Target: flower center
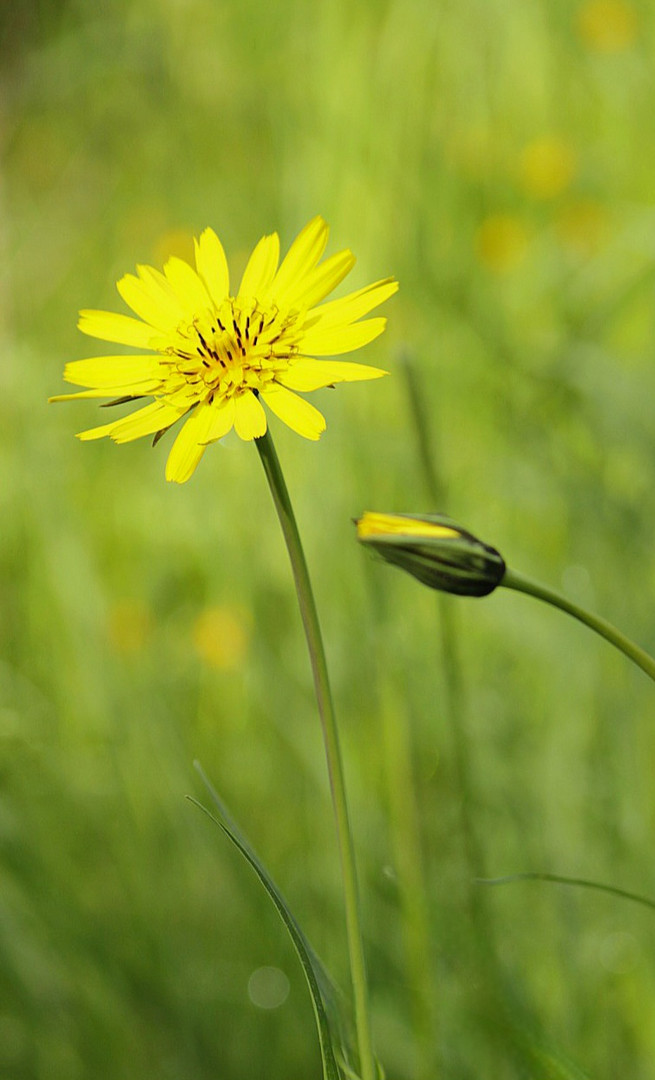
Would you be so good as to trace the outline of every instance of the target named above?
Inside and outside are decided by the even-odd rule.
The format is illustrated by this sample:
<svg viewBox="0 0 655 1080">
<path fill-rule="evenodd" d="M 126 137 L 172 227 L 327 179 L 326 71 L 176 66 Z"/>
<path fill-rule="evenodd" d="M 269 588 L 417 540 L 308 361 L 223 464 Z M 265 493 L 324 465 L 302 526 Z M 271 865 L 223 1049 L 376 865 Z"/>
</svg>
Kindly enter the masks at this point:
<svg viewBox="0 0 655 1080">
<path fill-rule="evenodd" d="M 299 332 L 295 329 L 300 313 L 282 311 L 275 305 L 264 309 L 256 302 L 240 305 L 231 297 L 218 308 L 195 317 L 192 324 L 179 326 L 165 352 L 169 367 L 167 390 L 181 393 L 192 401 L 213 400 L 215 396 L 226 399 L 247 391 L 257 391 L 273 381 L 278 373 L 285 371 L 298 352 Z"/>
</svg>

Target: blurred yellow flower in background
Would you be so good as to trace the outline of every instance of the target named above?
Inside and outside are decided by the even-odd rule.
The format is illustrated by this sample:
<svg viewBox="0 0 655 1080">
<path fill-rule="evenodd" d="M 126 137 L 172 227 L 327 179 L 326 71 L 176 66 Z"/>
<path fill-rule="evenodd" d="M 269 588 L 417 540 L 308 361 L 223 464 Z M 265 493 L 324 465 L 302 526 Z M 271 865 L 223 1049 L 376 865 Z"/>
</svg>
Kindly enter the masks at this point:
<svg viewBox="0 0 655 1080">
<path fill-rule="evenodd" d="M 322 414 L 299 394 L 342 382 L 378 378 L 387 372 L 360 364 L 315 359 L 353 351 L 373 341 L 385 329 L 385 318 L 362 319 L 397 290 L 397 282 L 389 277 L 327 304 L 319 304 L 351 271 L 356 258 L 346 249 L 320 262 L 327 243 L 329 227 L 318 215 L 301 232 L 280 264 L 278 233 L 263 237 L 250 256 L 236 294 L 232 294 L 226 256 L 216 233 L 208 227 L 195 242 L 195 269 L 175 255 L 166 261 L 163 274 L 149 266 L 137 266 L 137 275 L 127 274 L 117 282 L 118 293 L 139 318 L 97 310 L 82 310 L 78 328 L 90 336 L 147 350 L 148 354 L 84 359 L 66 364 L 65 380 L 89 388 L 77 393 L 55 396 L 51 401 L 108 397 L 107 406 L 152 396 L 153 402 L 122 418 L 79 434 L 84 441 L 109 436 L 118 444 L 153 434 L 156 439 L 181 418 L 187 418 L 168 454 L 166 479 L 182 483 L 190 478 L 208 445 L 222 438 L 233 428 L 244 441 L 262 437 L 268 426 L 262 402 L 288 426 L 304 437 L 315 441 L 326 427 Z"/>
<path fill-rule="evenodd" d="M 495 273 L 502 273 L 513 270 L 524 260 L 530 242 L 527 230 L 521 219 L 513 215 L 499 213 L 490 215 L 484 219 L 476 234 L 476 253 L 481 263 Z"/>
<path fill-rule="evenodd" d="M 147 605 L 140 601 L 129 599 L 124 599 L 116 602 L 110 609 L 108 617 L 108 634 L 111 643 L 116 652 L 127 655 L 140 652 L 147 644 L 153 629 L 153 620 L 151 612 Z"/>
<path fill-rule="evenodd" d="M 592 50 L 605 53 L 618 52 L 629 48 L 637 38 L 637 14 L 633 5 L 623 0 L 589 0 L 579 8 L 577 21 L 579 34 L 586 46 Z"/>
<path fill-rule="evenodd" d="M 248 613 L 244 610 L 236 607 L 214 606 L 207 608 L 198 615 L 193 628 L 193 642 L 199 658 L 210 667 L 220 670 L 231 670 L 239 667 L 246 655 L 249 647 L 251 620 Z"/>
<path fill-rule="evenodd" d="M 524 191 L 532 198 L 546 200 L 555 198 L 569 187 L 575 175 L 577 167 L 576 155 L 566 141 L 554 136 L 539 137 L 530 142 L 524 147 L 519 159 L 519 180 Z"/>
<path fill-rule="evenodd" d="M 576 254 L 585 257 L 590 257 L 600 249 L 609 231 L 609 215 L 606 207 L 593 199 L 580 199 L 563 206 L 555 221 L 556 232 L 562 244 Z"/>
<path fill-rule="evenodd" d="M 170 257 L 176 257 L 184 260 L 189 263 L 193 262 L 195 253 L 194 244 L 194 237 L 190 231 L 179 228 L 165 230 L 158 238 L 154 248 L 153 257 L 155 262 L 163 265 Z"/>
</svg>

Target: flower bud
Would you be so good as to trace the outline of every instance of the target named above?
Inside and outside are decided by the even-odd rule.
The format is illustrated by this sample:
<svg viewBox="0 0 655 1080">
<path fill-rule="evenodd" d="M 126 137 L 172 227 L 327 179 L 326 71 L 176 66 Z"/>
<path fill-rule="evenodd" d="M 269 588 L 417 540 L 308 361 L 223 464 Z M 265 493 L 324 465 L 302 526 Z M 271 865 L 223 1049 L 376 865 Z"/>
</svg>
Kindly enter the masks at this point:
<svg viewBox="0 0 655 1080">
<path fill-rule="evenodd" d="M 505 573 L 505 562 L 497 551 L 467 532 L 446 516 L 439 515 L 386 514 L 366 511 L 356 522 L 358 540 L 374 549 L 387 561 L 401 567 L 427 586 L 454 594 L 482 597 L 490 593 L 499 585 Z"/>
</svg>

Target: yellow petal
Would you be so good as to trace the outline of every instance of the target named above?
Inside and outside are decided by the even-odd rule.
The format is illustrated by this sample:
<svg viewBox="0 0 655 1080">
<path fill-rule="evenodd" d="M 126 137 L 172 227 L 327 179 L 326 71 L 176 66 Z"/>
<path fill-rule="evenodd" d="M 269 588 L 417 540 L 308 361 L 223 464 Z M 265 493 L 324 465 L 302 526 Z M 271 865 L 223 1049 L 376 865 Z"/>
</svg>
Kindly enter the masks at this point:
<svg viewBox="0 0 655 1080">
<path fill-rule="evenodd" d="M 189 318 L 213 307 L 210 297 L 201 279 L 188 263 L 177 257 L 171 257 L 164 266 L 164 272 Z"/>
<path fill-rule="evenodd" d="M 461 532 L 457 529 L 432 522 L 401 515 L 366 511 L 357 522 L 357 528 L 358 538 L 365 539 L 371 536 L 390 535 L 404 535 L 412 538 L 416 537 L 432 539 L 448 539 L 461 537 Z"/>
<path fill-rule="evenodd" d="M 214 405 L 212 423 L 208 432 L 206 441 L 209 443 L 214 442 L 222 438 L 230 431 L 234 424 L 235 413 L 234 398 L 228 400 L 221 405 Z"/>
<path fill-rule="evenodd" d="M 90 429 L 77 433 L 76 437 L 83 441 L 89 441 L 101 438 L 110 435 L 115 425 L 116 421 Z"/>
<path fill-rule="evenodd" d="M 372 341 L 384 331 L 386 324 L 386 318 L 377 317 L 347 326 L 324 330 L 318 325 L 303 335 L 301 345 L 303 352 L 313 355 L 336 355 L 360 348 Z"/>
<path fill-rule="evenodd" d="M 67 363 L 64 370 L 64 379 L 71 383 L 92 388 L 105 388 L 112 392 L 118 387 L 154 380 L 159 381 L 163 373 L 159 358 L 155 356 L 124 356 L 108 356 L 78 360 Z"/>
<path fill-rule="evenodd" d="M 294 306 L 310 308 L 321 300 L 335 288 L 351 270 L 356 261 L 354 255 L 349 250 L 345 250 L 332 256 L 314 269 L 298 283 L 297 289 L 292 289 L 287 293 L 285 298 L 287 303 Z"/>
<path fill-rule="evenodd" d="M 141 437 L 153 434 L 158 431 L 166 428 L 177 421 L 183 413 L 179 409 L 164 402 L 157 401 L 119 422 L 111 436 L 115 442 L 122 443 L 134 440 Z"/>
<path fill-rule="evenodd" d="M 196 268 L 217 308 L 229 294 L 229 274 L 227 262 L 223 247 L 214 230 L 207 227 L 195 243 Z"/>
<path fill-rule="evenodd" d="M 137 271 L 145 286 L 150 292 L 154 300 L 160 304 L 162 308 L 172 313 L 175 322 L 183 319 L 186 313 L 175 292 L 165 276 L 159 271 L 147 265 L 137 265 Z"/>
<path fill-rule="evenodd" d="M 182 483 L 190 478 L 208 445 L 226 435 L 234 423 L 234 400 L 221 404 L 203 404 L 196 409 L 182 427 L 171 449 L 166 466 L 166 480 Z"/>
<path fill-rule="evenodd" d="M 293 430 L 306 438 L 314 441 L 318 439 L 327 426 L 324 417 L 313 405 L 281 386 L 277 386 L 272 389 L 259 391 L 261 396 L 268 408 Z"/>
<path fill-rule="evenodd" d="M 259 241 L 251 255 L 244 272 L 239 289 L 238 296 L 241 301 L 251 298 L 261 298 L 268 290 L 278 268 L 279 254 L 279 238 L 277 232 L 264 237 Z"/>
<path fill-rule="evenodd" d="M 356 381 L 379 378 L 387 374 L 384 370 L 366 365 L 349 362 L 331 361 L 318 361 L 306 358 L 298 360 L 292 363 L 287 371 L 281 373 L 277 376 L 277 380 L 289 389 L 304 392 L 316 390 L 342 381 Z"/>
<path fill-rule="evenodd" d="M 81 311 L 78 327 L 85 334 L 108 341 L 132 346 L 140 348 L 150 348 L 152 339 L 157 336 L 152 327 L 131 317 L 116 313 L 97 310 L 86 309 Z"/>
<path fill-rule="evenodd" d="M 132 274 L 126 274 L 117 283 L 117 289 L 123 300 L 137 315 L 152 326 L 161 331 L 166 331 L 173 327 L 178 320 L 175 310 L 171 310 L 171 305 L 164 302 L 159 294 L 153 292 L 148 283 Z"/>
<path fill-rule="evenodd" d="M 240 438 L 247 441 L 260 437 L 265 434 L 267 426 L 265 412 L 260 402 L 252 392 L 249 391 L 234 397 L 234 427 Z"/>
<path fill-rule="evenodd" d="M 53 403 L 81 399 L 97 399 L 110 397 L 115 398 L 132 397 L 136 398 L 152 394 L 160 387 L 160 380 L 149 383 L 112 387 L 110 392 L 107 388 L 99 389 L 89 389 L 67 394 L 55 395 L 48 398 L 48 403 Z"/>
<path fill-rule="evenodd" d="M 352 293 L 340 299 L 335 300 L 309 311 L 305 323 L 305 328 L 330 329 L 336 326 L 349 324 L 361 318 L 396 292 L 398 288 L 398 282 L 392 278 L 387 278 Z"/>
<path fill-rule="evenodd" d="M 182 427 L 173 444 L 166 465 L 166 480 L 180 483 L 184 483 L 190 478 L 205 451 L 207 444 L 207 435 L 213 420 L 213 407 L 203 404 L 196 408 Z"/>
<path fill-rule="evenodd" d="M 327 224 L 322 217 L 318 216 L 309 222 L 294 241 L 284 259 L 272 284 L 271 293 L 277 299 L 284 301 L 286 291 L 307 274 L 315 267 L 324 252 L 328 237 L 329 230 Z"/>
<path fill-rule="evenodd" d="M 131 441 L 140 437 L 153 434 L 159 430 L 167 428 L 183 415 L 179 410 L 163 402 L 156 401 L 141 409 L 125 417 L 107 424 L 79 433 L 77 437 L 84 441 L 110 436 L 115 442 L 120 443 Z"/>
</svg>

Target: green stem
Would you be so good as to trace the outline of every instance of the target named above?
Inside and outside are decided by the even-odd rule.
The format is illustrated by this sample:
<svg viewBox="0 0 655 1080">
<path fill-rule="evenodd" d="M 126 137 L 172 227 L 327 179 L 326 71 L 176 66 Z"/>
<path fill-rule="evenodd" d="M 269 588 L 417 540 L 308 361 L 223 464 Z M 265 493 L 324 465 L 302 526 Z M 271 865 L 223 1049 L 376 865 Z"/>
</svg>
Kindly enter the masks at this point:
<svg viewBox="0 0 655 1080">
<path fill-rule="evenodd" d="M 300 610 L 311 661 L 315 690 L 322 726 L 340 856 L 344 896 L 348 945 L 355 1010 L 356 1027 L 362 1080 L 375 1080 L 376 1074 L 369 1015 L 367 982 L 362 937 L 354 848 L 349 819 L 343 767 L 324 649 L 317 611 L 302 545 L 286 484 L 271 436 L 268 430 L 256 443 L 274 502 L 290 558 Z"/>
<path fill-rule="evenodd" d="M 378 711 L 390 814 L 390 832 L 394 865 L 397 869 L 402 936 L 406 961 L 406 996 L 416 1038 L 417 1056 L 415 1066 L 409 1070 L 416 1080 L 435 1080 L 439 1073 L 437 1034 L 438 1005 L 435 980 L 434 947 L 430 931 L 432 903 L 428 893 L 423 847 L 422 820 L 418 801 L 413 739 L 414 733 L 406 689 L 396 669 L 399 651 L 395 646 L 394 622 L 388 614 L 385 591 L 377 583 L 371 587 L 371 603 L 374 622 L 380 634 L 378 662 L 374 683 L 377 689 L 376 707 Z"/>
<path fill-rule="evenodd" d="M 507 569 L 500 585 L 538 598 L 569 614 L 593 630 L 608 641 L 644 671 L 655 682 L 655 660 L 646 652 L 634 643 L 607 621 L 585 610 L 555 591 L 513 570 Z"/>
<path fill-rule="evenodd" d="M 437 602 L 443 686 L 443 714 L 448 723 L 457 789 L 462 853 L 466 868 L 463 884 L 466 889 L 464 917 L 469 920 L 474 951 L 474 961 L 482 976 L 476 989 L 475 1006 L 486 1018 L 495 1038 L 506 1026 L 503 985 L 494 947 L 495 927 L 487 905 L 475 882 L 484 861 L 473 812 L 475 779 L 468 732 L 469 705 L 467 701 L 459 645 L 458 609 L 448 596 L 437 593 Z M 446 487 L 439 465 L 439 456 L 434 445 L 436 428 L 434 410 L 429 410 L 425 390 L 411 354 L 404 354 L 402 364 L 417 443 L 418 456 L 426 489 L 435 512 L 447 503 Z"/>
</svg>

